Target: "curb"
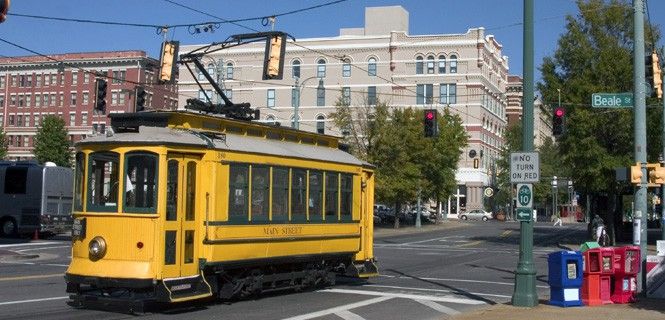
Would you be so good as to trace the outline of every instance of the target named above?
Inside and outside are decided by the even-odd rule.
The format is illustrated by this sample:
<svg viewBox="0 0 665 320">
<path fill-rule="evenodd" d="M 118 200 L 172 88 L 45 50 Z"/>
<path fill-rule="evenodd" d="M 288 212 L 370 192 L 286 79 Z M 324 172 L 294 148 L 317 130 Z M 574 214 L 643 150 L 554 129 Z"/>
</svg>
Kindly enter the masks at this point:
<svg viewBox="0 0 665 320">
<path fill-rule="evenodd" d="M 410 225 L 396 229 L 388 227 L 386 228 L 378 228 L 374 227 L 374 239 L 379 239 L 388 237 L 392 236 L 405 235 L 433 232 L 444 230 L 449 230 L 461 228 L 469 226 L 468 223 L 459 222 L 455 221 L 454 222 L 448 221 L 450 222 L 444 222 L 440 224 L 426 225 L 419 229 L 414 226 Z M 382 230 L 378 232 L 377 230 Z"/>
</svg>

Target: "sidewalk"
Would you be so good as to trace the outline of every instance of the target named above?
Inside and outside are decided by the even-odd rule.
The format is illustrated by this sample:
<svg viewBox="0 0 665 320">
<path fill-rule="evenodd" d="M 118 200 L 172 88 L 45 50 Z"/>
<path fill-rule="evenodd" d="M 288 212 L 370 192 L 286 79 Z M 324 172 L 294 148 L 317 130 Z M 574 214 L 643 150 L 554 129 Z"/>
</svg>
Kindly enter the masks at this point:
<svg viewBox="0 0 665 320">
<path fill-rule="evenodd" d="M 541 300 L 539 305 L 533 308 L 513 307 L 512 305 L 500 304 L 485 307 L 453 317 L 454 320 L 469 320 L 473 319 L 492 320 L 521 320 L 544 319 L 569 320 L 647 320 L 665 319 L 665 300 L 643 298 L 639 302 L 631 304 L 619 304 L 589 307 L 585 306 L 564 308 L 556 306 L 552 306 L 548 305 L 546 300 Z"/>
</svg>

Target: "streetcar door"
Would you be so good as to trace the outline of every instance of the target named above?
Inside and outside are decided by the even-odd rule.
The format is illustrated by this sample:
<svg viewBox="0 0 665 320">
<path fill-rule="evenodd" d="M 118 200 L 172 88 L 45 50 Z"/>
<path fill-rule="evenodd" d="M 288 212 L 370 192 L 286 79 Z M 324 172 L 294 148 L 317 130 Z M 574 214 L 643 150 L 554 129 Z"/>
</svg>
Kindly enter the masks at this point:
<svg viewBox="0 0 665 320">
<path fill-rule="evenodd" d="M 197 275 L 196 250 L 195 239 L 197 238 L 195 220 L 197 207 L 196 200 L 198 165 L 200 157 L 178 154 L 170 154 L 167 158 L 167 180 L 166 209 L 164 235 L 164 261 L 163 278 L 169 278 Z"/>
</svg>

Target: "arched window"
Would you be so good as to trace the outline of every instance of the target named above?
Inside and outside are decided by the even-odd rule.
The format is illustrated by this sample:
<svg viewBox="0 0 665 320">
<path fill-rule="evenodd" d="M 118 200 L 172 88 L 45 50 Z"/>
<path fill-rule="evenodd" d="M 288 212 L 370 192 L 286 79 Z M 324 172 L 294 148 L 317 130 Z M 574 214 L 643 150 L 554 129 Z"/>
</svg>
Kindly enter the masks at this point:
<svg viewBox="0 0 665 320">
<path fill-rule="evenodd" d="M 376 59 L 373 57 L 368 59 L 368 75 L 371 76 L 376 76 L 377 74 L 377 68 Z"/>
<path fill-rule="evenodd" d="M 203 72 L 199 71 L 198 72 L 198 80 L 205 80 L 205 76 L 204 76 Z"/>
<path fill-rule="evenodd" d="M 326 61 L 323 59 L 319 59 L 317 62 L 317 77 L 320 78 L 321 78 L 325 77 L 326 71 Z"/>
<path fill-rule="evenodd" d="M 349 58 L 343 60 L 342 71 L 343 74 L 341 75 L 344 77 L 350 77 L 351 75 L 351 62 Z"/>
<path fill-rule="evenodd" d="M 208 64 L 207 69 L 208 74 L 214 79 L 215 78 L 216 70 L 215 65 L 213 63 L 209 63 L 211 64 Z"/>
<path fill-rule="evenodd" d="M 444 55 L 441 55 L 437 58 L 439 59 L 438 64 L 438 73 L 442 74 L 445 73 L 446 73 L 446 59 Z"/>
<path fill-rule="evenodd" d="M 457 73 L 457 56 L 455 55 L 451 55 L 450 58 L 450 73 Z"/>
<path fill-rule="evenodd" d="M 423 57 L 419 56 L 417 57 L 416 58 L 416 74 L 423 74 Z"/>
<path fill-rule="evenodd" d="M 233 79 L 234 75 L 234 67 L 233 63 L 230 63 L 230 62 L 226 64 L 226 78 L 229 79 Z"/>
<path fill-rule="evenodd" d="M 435 68 L 434 56 L 428 56 L 427 59 L 427 74 L 434 74 Z"/>
<path fill-rule="evenodd" d="M 301 64 L 300 60 L 294 60 L 292 64 L 292 77 L 295 78 L 300 78 L 300 70 Z"/>
<path fill-rule="evenodd" d="M 275 125 L 275 116 L 273 115 L 268 115 L 266 118 L 266 123 L 271 125 Z"/>
<path fill-rule="evenodd" d="M 319 84 L 317 88 L 317 106 L 325 106 L 325 88 L 323 82 L 323 80 L 319 80 Z"/>
<path fill-rule="evenodd" d="M 318 115 L 316 119 L 316 123 L 317 133 L 322 134 L 326 133 L 325 132 L 325 116 L 321 115 Z"/>
</svg>

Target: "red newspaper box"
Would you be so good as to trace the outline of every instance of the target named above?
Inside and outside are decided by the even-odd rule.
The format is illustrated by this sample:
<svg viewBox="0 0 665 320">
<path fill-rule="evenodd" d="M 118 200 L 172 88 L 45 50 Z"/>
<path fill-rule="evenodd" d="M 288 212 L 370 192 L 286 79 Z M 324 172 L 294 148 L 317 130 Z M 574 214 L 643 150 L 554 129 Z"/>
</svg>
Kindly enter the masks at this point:
<svg viewBox="0 0 665 320">
<path fill-rule="evenodd" d="M 583 252 L 583 263 L 584 273 L 582 285 L 582 300 L 585 305 L 590 305 L 590 306 L 603 304 L 603 301 L 601 300 L 600 279 L 602 271 L 602 259 L 601 248 L 594 248 Z"/>
<path fill-rule="evenodd" d="M 614 276 L 614 285 L 612 289 L 611 300 L 615 303 L 625 303 L 634 302 L 637 288 L 637 274 L 640 269 L 640 248 L 637 246 L 626 246 L 622 247 L 618 247 L 614 249 L 614 259 L 613 257 L 615 271 Z"/>
<path fill-rule="evenodd" d="M 614 252 L 614 248 L 605 247 L 597 249 L 600 251 L 600 268 L 601 274 L 599 278 L 599 295 L 600 299 L 603 304 L 612 304 L 611 296 L 611 292 L 612 276 L 614 275 L 615 271 L 613 260 Z"/>
</svg>

